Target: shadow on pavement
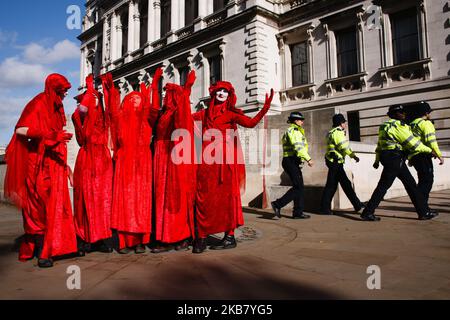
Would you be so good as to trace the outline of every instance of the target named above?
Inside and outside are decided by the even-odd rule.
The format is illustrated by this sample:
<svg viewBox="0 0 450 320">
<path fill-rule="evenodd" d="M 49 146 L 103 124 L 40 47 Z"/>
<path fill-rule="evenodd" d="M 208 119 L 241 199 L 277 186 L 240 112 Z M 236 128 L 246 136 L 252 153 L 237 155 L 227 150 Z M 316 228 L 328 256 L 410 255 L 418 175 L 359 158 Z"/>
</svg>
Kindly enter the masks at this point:
<svg viewBox="0 0 450 320">
<path fill-rule="evenodd" d="M 345 299 L 345 298 L 305 284 L 297 277 L 285 274 L 286 269 L 278 271 L 282 266 L 250 257 L 233 257 L 227 256 L 221 261 L 213 261 L 201 259 L 190 258 L 181 265 L 179 263 L 166 265 L 164 269 L 149 270 L 148 277 L 141 277 L 138 283 L 134 281 L 119 287 L 117 293 L 129 299 L 163 299 L 186 300 L 245 299 L 288 299 L 292 300 L 303 299 Z"/>
</svg>

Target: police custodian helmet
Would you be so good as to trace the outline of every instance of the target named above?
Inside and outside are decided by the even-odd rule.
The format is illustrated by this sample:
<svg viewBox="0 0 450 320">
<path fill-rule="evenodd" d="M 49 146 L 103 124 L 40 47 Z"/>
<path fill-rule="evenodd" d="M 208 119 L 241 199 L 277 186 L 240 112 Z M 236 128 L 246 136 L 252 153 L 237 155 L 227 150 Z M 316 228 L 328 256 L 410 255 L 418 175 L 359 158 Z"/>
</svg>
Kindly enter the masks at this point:
<svg viewBox="0 0 450 320">
<path fill-rule="evenodd" d="M 333 125 L 333 127 L 336 127 L 346 122 L 346 120 L 343 114 L 339 113 L 340 114 L 335 114 L 332 119 Z"/>
<path fill-rule="evenodd" d="M 398 112 L 403 113 L 405 113 L 406 112 L 404 106 L 400 104 L 396 104 L 389 107 L 389 110 L 387 114 L 389 116 L 391 116 Z"/>
<path fill-rule="evenodd" d="M 294 122 L 296 120 L 305 120 L 305 118 L 302 113 L 298 112 L 292 112 L 289 117 L 288 120 L 288 122 Z"/>
</svg>

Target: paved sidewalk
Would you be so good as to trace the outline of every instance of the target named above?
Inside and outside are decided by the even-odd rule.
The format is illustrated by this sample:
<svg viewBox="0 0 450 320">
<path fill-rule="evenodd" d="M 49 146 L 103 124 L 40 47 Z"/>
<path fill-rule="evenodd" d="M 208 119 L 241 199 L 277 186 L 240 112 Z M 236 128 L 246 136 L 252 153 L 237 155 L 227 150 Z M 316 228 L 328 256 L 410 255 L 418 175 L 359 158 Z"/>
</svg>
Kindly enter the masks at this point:
<svg viewBox="0 0 450 320">
<path fill-rule="evenodd" d="M 217 252 L 208 251 L 200 255 L 193 255 L 190 251 L 159 254 L 128 255 L 92 253 L 83 258 L 74 258 L 57 261 L 53 269 L 38 269 L 36 260 L 25 263 L 18 262 L 13 242 L 22 234 L 21 217 L 14 208 L 0 204 L 0 299 L 450 299 L 450 190 L 433 193 L 430 199 L 433 207 L 440 211 L 440 217 L 431 221 L 419 221 L 407 197 L 382 202 L 377 214 L 383 219 L 377 223 L 359 221 L 359 217 L 351 212 L 343 212 L 334 216 L 313 215 L 310 220 L 291 220 L 287 211 L 282 219 L 275 221 L 269 211 L 251 210 L 245 214 L 246 224 L 238 234 L 239 243 L 237 249 Z M 66 286 L 68 275 L 66 271 L 71 264 L 81 267 L 81 290 L 68 290 Z M 368 276 L 367 269 L 371 264 L 381 267 L 381 290 L 369 290 L 366 284 Z"/>
</svg>

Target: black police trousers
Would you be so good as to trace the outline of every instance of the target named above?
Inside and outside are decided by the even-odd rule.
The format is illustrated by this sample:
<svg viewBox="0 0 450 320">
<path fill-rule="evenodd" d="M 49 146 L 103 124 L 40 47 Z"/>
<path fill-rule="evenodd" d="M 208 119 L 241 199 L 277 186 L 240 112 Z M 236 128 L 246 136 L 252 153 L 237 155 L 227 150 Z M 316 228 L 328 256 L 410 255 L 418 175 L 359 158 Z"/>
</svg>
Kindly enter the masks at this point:
<svg viewBox="0 0 450 320">
<path fill-rule="evenodd" d="M 282 166 L 284 170 L 289 177 L 292 182 L 292 188 L 285 193 L 281 198 L 275 201 L 275 206 L 280 209 L 282 208 L 292 201 L 294 201 L 293 215 L 299 215 L 303 214 L 304 206 L 304 185 L 302 173 L 300 167 L 301 162 L 299 158 L 295 156 L 289 157 L 284 157 L 282 161 Z"/>
<path fill-rule="evenodd" d="M 428 210 L 428 205 L 418 187 L 406 164 L 404 155 L 398 151 L 382 151 L 380 157 L 380 161 L 383 166 L 383 170 L 377 186 L 365 208 L 362 215 L 366 215 L 373 214 L 375 210 L 383 199 L 387 191 L 392 185 L 396 178 L 399 178 L 403 184 L 419 216 L 420 217 L 425 215 Z"/>
<path fill-rule="evenodd" d="M 332 162 L 326 159 L 326 165 L 328 169 L 327 181 L 323 193 L 321 203 L 321 207 L 320 212 L 325 213 L 331 213 L 331 202 L 339 183 L 348 198 L 351 202 L 355 210 L 359 211 L 363 206 L 352 187 L 352 185 L 345 172 L 344 168 L 344 164 L 340 163 L 336 160 Z"/>
<path fill-rule="evenodd" d="M 410 161 L 416 170 L 418 175 L 418 187 L 426 201 L 428 203 L 430 193 L 433 185 L 434 179 L 434 172 L 433 167 L 432 158 L 431 154 L 421 153 L 412 158 Z"/>
</svg>

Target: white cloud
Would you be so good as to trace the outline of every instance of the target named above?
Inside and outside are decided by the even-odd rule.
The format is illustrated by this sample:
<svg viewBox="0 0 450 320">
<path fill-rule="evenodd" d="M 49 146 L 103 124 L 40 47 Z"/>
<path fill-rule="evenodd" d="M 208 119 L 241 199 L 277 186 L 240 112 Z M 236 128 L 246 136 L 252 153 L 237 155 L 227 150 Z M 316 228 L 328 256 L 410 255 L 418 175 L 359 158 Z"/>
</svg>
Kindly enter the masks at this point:
<svg viewBox="0 0 450 320">
<path fill-rule="evenodd" d="M 51 48 L 46 48 L 40 44 L 34 43 L 27 44 L 24 48 L 23 55 L 26 61 L 33 63 L 48 64 L 52 64 L 67 60 L 76 59 L 80 58 L 80 51 L 79 47 L 73 42 L 66 39 L 57 43 Z"/>
<path fill-rule="evenodd" d="M 47 75 L 51 73 L 51 70 L 46 67 L 42 65 L 38 64 L 27 63 L 20 61 L 18 57 L 12 57 L 4 60 L 0 65 L 0 88 L 9 88 L 26 87 L 40 84 L 43 85 Z"/>
</svg>

